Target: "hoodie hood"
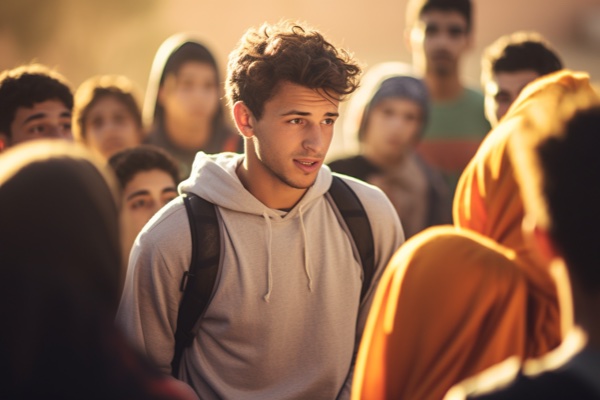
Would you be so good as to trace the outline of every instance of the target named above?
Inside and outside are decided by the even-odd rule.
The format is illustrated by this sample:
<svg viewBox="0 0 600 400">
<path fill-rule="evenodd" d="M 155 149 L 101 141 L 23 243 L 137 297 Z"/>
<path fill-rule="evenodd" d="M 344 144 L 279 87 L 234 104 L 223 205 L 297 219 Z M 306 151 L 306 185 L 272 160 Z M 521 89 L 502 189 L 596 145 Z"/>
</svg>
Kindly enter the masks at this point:
<svg viewBox="0 0 600 400">
<path fill-rule="evenodd" d="M 257 199 L 243 186 L 236 173 L 236 169 L 243 160 L 245 155 L 230 153 L 222 153 L 214 155 L 208 155 L 200 151 L 194 161 L 190 177 L 181 183 L 178 188 L 180 193 L 191 192 L 223 208 L 239 212 L 261 216 L 266 213 L 272 218 L 278 219 L 287 218 L 292 218 L 304 211 L 313 203 L 327 192 L 331 184 L 332 178 L 329 168 L 324 165 L 319 172 L 314 183 L 292 210 L 286 213 L 268 207 Z"/>
<path fill-rule="evenodd" d="M 321 168 L 313 185 L 306 192 L 299 202 L 288 212 L 269 208 L 257 199 L 243 186 L 236 173 L 236 169 L 244 159 L 244 155 L 232 153 L 222 153 L 215 155 L 210 155 L 200 152 L 195 159 L 190 177 L 179 185 L 179 193 L 191 192 L 217 205 L 223 209 L 257 216 L 263 219 L 266 233 L 266 281 L 267 288 L 263 298 L 266 302 L 270 301 L 274 283 L 272 254 L 274 245 L 277 241 L 273 236 L 277 230 L 273 225 L 278 224 L 292 223 L 297 224 L 303 243 L 303 266 L 309 291 L 313 290 L 312 266 L 310 262 L 310 249 L 314 251 L 315 243 L 310 241 L 307 232 L 304 215 L 329 189 L 332 179 L 330 170 L 325 165 Z"/>
<path fill-rule="evenodd" d="M 194 43 L 198 48 L 198 52 L 204 53 L 205 61 L 197 60 L 213 65 L 217 71 L 217 79 L 219 82 L 218 69 L 215 61 L 209 49 L 207 49 L 197 37 L 190 33 L 178 33 L 166 39 L 158 49 L 152 64 L 144 99 L 143 108 L 143 115 L 142 115 L 144 126 L 150 129 L 155 128 L 157 124 L 162 124 L 162 121 L 156 119 L 161 116 L 160 107 L 157 103 L 159 89 L 164 79 L 165 70 L 174 53 L 187 43 Z M 196 60 L 196 58 L 191 58 L 190 61 Z"/>
</svg>

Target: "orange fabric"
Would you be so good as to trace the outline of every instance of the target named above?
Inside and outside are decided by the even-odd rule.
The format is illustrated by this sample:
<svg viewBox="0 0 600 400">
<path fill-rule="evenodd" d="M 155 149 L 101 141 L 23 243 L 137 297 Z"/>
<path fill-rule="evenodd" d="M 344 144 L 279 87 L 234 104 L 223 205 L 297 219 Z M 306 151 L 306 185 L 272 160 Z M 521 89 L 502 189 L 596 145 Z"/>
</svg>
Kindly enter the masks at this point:
<svg viewBox="0 0 600 400">
<path fill-rule="evenodd" d="M 523 129 L 523 118 L 532 104 L 547 101 L 549 105 L 557 94 L 556 85 L 562 86 L 564 91 L 576 91 L 587 86 L 591 89 L 587 75 L 564 70 L 541 78 L 526 87 L 497 127 L 490 132 L 461 176 L 455 194 L 453 206 L 453 216 L 455 225 L 460 228 L 467 228 L 478 232 L 515 251 L 517 255 L 517 260 L 527 278 L 528 286 L 528 298 L 527 314 L 528 324 L 527 357 L 537 357 L 558 346 L 562 338 L 560 304 L 569 304 L 569 300 L 561 300 L 558 295 L 555 282 L 551 276 L 549 267 L 540 260 L 523 236 L 522 225 L 525 212 L 510 153 L 510 145 L 511 137 Z M 551 119 L 556 110 L 549 107 L 546 114 L 539 117 Z M 526 134 L 536 134 L 529 130 Z"/>
<path fill-rule="evenodd" d="M 390 399 L 439 400 L 452 385 L 512 355 L 524 356 L 526 323 L 524 310 L 527 300 L 526 280 L 514 261 L 514 253 L 476 233 L 445 226 L 428 229 L 408 240 L 396 253 L 381 279 L 363 336 L 355 370 L 352 399 Z"/>
</svg>

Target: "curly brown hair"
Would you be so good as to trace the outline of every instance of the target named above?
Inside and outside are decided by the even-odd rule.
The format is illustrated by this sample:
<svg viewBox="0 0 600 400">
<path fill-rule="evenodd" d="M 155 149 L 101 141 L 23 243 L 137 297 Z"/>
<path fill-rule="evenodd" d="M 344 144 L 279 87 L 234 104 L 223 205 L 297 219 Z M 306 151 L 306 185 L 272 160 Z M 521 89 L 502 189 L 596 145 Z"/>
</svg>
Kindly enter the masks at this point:
<svg viewBox="0 0 600 400">
<path fill-rule="evenodd" d="M 358 88 L 361 68 L 348 51 L 337 48 L 329 42 L 315 29 L 288 21 L 281 21 L 275 24 L 263 24 L 259 29 L 251 28 L 245 33 L 238 45 L 229 56 L 228 71 L 226 83 L 226 93 L 230 106 L 241 100 L 250 110 L 256 119 L 261 119 L 265 102 L 274 96 L 279 82 L 286 81 L 312 89 L 322 89 L 328 96 L 341 100 Z"/>
</svg>

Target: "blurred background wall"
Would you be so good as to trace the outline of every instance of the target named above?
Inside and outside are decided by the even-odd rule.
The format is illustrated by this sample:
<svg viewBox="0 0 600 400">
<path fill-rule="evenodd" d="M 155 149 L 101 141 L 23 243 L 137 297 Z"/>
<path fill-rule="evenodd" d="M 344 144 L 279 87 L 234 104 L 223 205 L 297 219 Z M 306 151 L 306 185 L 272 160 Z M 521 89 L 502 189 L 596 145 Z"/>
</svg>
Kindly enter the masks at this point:
<svg viewBox="0 0 600 400">
<path fill-rule="evenodd" d="M 93 74 L 124 74 L 131 78 L 143 93 L 154 54 L 161 42 L 176 31 L 192 31 L 198 33 L 213 52 L 224 72 L 228 53 L 248 27 L 287 18 L 306 21 L 322 31 L 331 41 L 352 51 L 365 67 L 379 62 L 393 60 L 410 62 L 410 56 L 404 42 L 406 0 L 304 0 L 300 1 L 266 0 L 243 1 L 237 0 L 0 0 L 0 70 L 34 60 L 54 67 L 69 79 L 74 88 Z M 475 46 L 464 61 L 464 76 L 471 85 L 479 86 L 479 59 L 484 48 L 501 35 L 524 29 L 538 31 L 554 44 L 568 68 L 588 71 L 594 81 L 600 80 L 600 0 L 475 0 Z"/>
</svg>

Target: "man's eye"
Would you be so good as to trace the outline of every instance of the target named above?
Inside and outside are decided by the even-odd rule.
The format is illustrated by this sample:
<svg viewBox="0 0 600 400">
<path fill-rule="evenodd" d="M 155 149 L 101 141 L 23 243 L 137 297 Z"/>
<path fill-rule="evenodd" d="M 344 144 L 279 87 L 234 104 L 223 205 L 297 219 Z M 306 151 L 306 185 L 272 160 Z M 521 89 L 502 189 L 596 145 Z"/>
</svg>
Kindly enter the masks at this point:
<svg viewBox="0 0 600 400">
<path fill-rule="evenodd" d="M 451 37 L 456 38 L 461 36 L 466 33 L 465 29 L 459 26 L 450 26 L 448 29 L 448 33 Z"/>
<path fill-rule="evenodd" d="M 147 204 L 146 200 L 144 199 L 140 199 L 136 200 L 131 203 L 130 202 L 131 209 L 137 209 L 145 207 Z"/>
<path fill-rule="evenodd" d="M 328 125 L 333 125 L 335 121 L 333 118 L 328 118 L 323 121 L 323 124 Z"/>
<path fill-rule="evenodd" d="M 46 132 L 47 131 L 47 127 L 44 125 L 36 125 L 29 128 L 29 132 L 32 134 L 42 134 Z"/>
<path fill-rule="evenodd" d="M 434 35 L 438 33 L 439 31 L 439 26 L 434 24 L 430 25 L 427 25 L 425 31 L 426 35 Z"/>
<path fill-rule="evenodd" d="M 300 118 L 296 118 L 291 120 L 290 119 L 289 123 L 294 124 L 300 124 L 302 120 Z"/>
</svg>

